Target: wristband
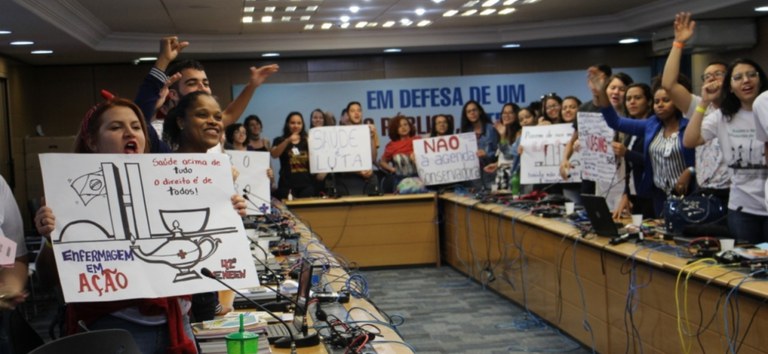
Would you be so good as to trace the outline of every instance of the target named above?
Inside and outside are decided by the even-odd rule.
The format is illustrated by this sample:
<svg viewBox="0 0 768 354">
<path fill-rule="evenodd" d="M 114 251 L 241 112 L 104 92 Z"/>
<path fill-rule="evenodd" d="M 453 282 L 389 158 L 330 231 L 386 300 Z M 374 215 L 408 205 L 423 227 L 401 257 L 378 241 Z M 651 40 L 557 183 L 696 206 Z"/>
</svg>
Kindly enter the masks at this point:
<svg viewBox="0 0 768 354">
<path fill-rule="evenodd" d="M 682 49 L 685 47 L 685 43 L 681 41 L 673 41 L 672 47 Z"/>
<path fill-rule="evenodd" d="M 704 114 L 706 112 L 706 108 L 705 108 L 701 106 L 697 105 L 697 106 L 695 110 L 696 112 Z"/>
</svg>

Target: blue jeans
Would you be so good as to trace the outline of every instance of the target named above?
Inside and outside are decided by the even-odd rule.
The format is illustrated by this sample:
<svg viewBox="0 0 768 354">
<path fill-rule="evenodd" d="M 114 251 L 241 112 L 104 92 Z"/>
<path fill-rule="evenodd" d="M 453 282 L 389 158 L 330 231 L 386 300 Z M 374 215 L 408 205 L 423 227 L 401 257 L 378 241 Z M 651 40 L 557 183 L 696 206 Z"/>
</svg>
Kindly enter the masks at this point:
<svg viewBox="0 0 768 354">
<path fill-rule="evenodd" d="M 88 330 L 109 329 L 124 329 L 130 332 L 134 340 L 143 354 L 162 354 L 167 352 L 167 348 L 170 344 L 167 323 L 152 326 L 144 325 L 125 320 L 111 315 L 106 315 L 96 320 L 88 326 Z M 188 317 L 184 315 L 184 322 L 185 334 L 194 342 L 194 338 Z"/>
<path fill-rule="evenodd" d="M 753 244 L 757 244 L 763 242 L 768 242 L 768 216 L 757 215 L 729 209 L 727 220 L 730 233 L 737 241 L 746 242 Z"/>
</svg>

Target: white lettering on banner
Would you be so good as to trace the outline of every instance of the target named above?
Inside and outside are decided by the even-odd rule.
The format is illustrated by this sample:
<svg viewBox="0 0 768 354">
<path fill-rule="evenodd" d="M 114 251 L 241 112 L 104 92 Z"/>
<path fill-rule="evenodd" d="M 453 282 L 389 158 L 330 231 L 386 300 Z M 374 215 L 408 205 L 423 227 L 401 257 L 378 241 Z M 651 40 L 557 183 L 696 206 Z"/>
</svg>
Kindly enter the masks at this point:
<svg viewBox="0 0 768 354">
<path fill-rule="evenodd" d="M 413 145 L 417 166 L 418 174 L 426 185 L 445 184 L 478 179 L 480 178 L 479 161 L 477 157 L 477 142 L 474 132 L 461 134 L 413 140 Z"/>
</svg>

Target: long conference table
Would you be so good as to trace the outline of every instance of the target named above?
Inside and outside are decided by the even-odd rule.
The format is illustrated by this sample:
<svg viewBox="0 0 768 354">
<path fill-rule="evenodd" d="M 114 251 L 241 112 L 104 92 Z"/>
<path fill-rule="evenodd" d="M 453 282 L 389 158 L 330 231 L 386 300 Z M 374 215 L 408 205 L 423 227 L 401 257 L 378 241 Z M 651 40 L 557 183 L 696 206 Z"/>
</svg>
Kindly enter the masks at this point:
<svg viewBox="0 0 768 354">
<path fill-rule="evenodd" d="M 561 220 L 537 217 L 526 211 L 496 204 L 483 204 L 472 198 L 451 193 L 437 197 L 433 194 L 419 195 L 300 200 L 286 202 L 289 209 L 309 224 L 330 251 L 362 266 L 392 266 L 410 264 L 441 263 L 438 251 L 442 245 L 444 262 L 514 302 L 600 353 L 692 353 L 713 352 L 768 353 L 768 310 L 762 304 L 768 300 L 768 284 L 759 279 L 747 277 L 744 271 L 715 266 L 689 265 L 689 259 L 674 254 L 671 247 L 655 243 L 610 245 L 608 238 L 588 234 L 586 238 L 573 226 Z M 441 209 L 442 234 L 437 237 L 437 204 Z"/>
</svg>

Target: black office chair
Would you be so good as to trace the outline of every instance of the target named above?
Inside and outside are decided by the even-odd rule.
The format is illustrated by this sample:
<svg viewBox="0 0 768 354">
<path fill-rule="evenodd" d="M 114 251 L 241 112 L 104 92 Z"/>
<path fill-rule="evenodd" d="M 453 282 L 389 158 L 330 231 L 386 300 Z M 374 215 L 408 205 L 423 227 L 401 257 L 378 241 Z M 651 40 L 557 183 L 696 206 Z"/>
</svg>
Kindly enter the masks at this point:
<svg viewBox="0 0 768 354">
<path fill-rule="evenodd" d="M 121 329 L 108 329 L 106 330 L 97 330 L 75 334 L 58 339 L 48 343 L 30 352 L 29 354 L 56 354 L 67 353 L 90 354 L 141 354 L 139 348 L 131 335 L 128 331 Z"/>
</svg>

